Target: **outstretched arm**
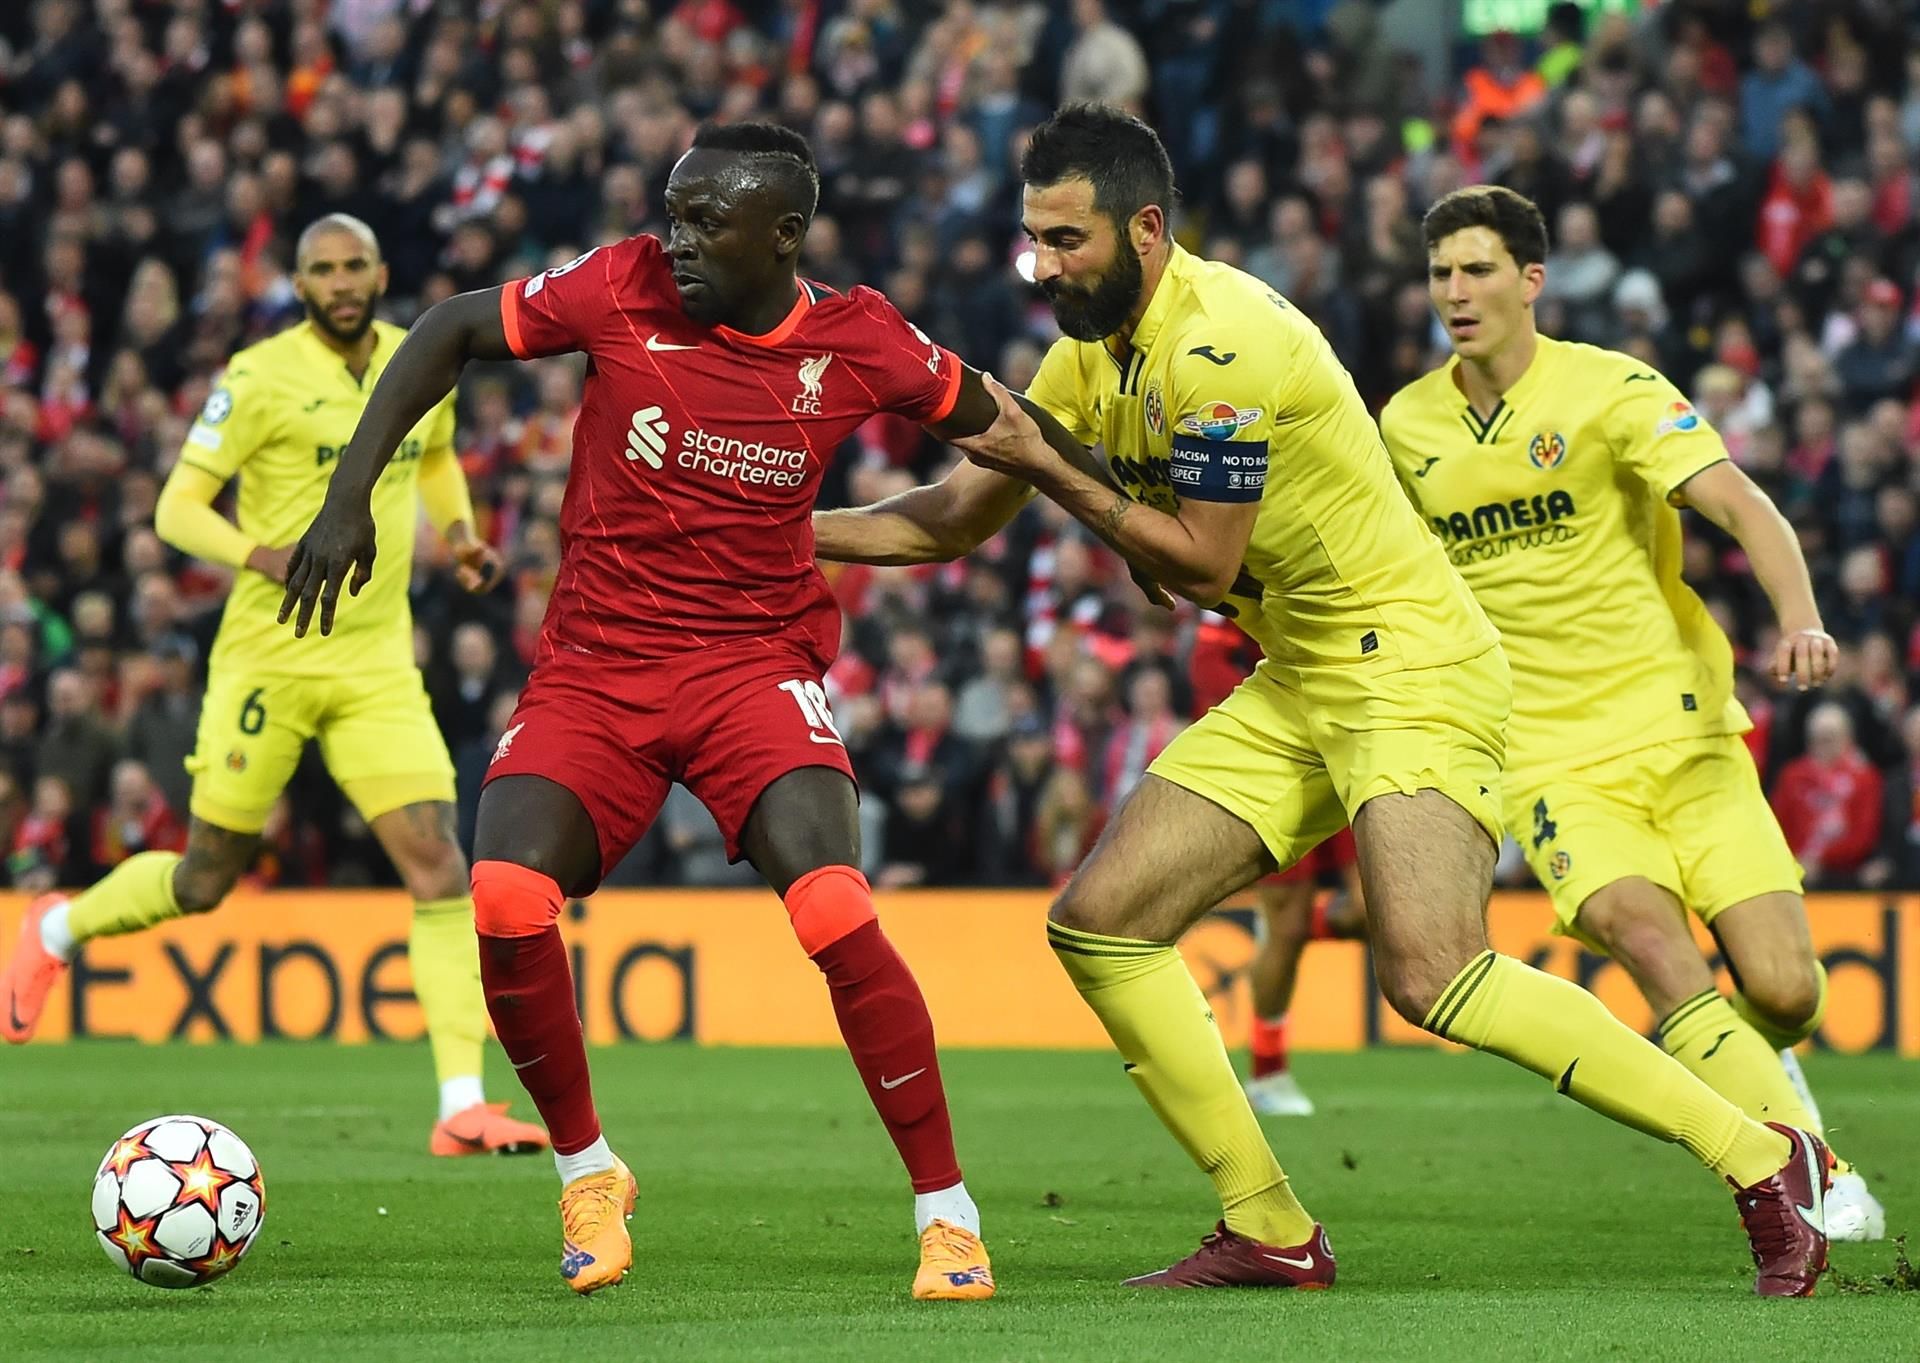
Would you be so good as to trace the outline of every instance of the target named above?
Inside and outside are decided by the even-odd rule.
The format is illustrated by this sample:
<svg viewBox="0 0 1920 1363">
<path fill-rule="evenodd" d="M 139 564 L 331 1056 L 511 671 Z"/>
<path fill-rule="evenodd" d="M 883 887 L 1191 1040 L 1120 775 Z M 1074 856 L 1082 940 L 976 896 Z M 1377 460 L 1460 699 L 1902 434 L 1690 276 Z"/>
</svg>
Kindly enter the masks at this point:
<svg viewBox="0 0 1920 1363">
<path fill-rule="evenodd" d="M 1215 606 L 1227 596 L 1240 574 L 1258 508 L 1258 483 L 1248 483 L 1248 494 L 1236 492 L 1230 500 L 1209 500 L 1184 495 L 1172 514 L 1136 502 L 1115 488 L 1110 479 L 1091 478 L 1077 462 L 1050 457 L 1060 451 L 1059 439 L 1033 420 L 1029 407 L 996 382 L 989 385 L 1002 419 L 988 432 L 959 441 L 972 462 L 1028 480 L 1113 548 L 1134 570 L 1136 582 L 1146 578 L 1203 606 Z M 1233 458 L 1257 459 L 1264 478 L 1265 447 L 1254 452 L 1228 451 Z"/>
<path fill-rule="evenodd" d="M 328 499 L 350 497 L 367 498 L 400 443 L 427 412 L 453 389 L 468 361 L 513 359 L 502 320 L 501 287 L 456 295 L 428 309 L 409 332 L 378 381 L 352 437 L 339 458 L 329 486 Z"/>
<path fill-rule="evenodd" d="M 814 513 L 816 555 L 823 560 L 877 564 L 911 564 L 948 561 L 965 555 L 1002 530 L 1035 493 L 1031 483 L 963 461 L 939 483 L 918 487 L 869 506 Z M 999 407 L 979 372 L 963 366 L 958 395 L 949 416 L 926 429 L 938 439 L 954 442 L 986 432 L 999 415 Z M 1112 478 L 1093 452 L 1076 440 L 1053 416 L 1024 396 L 1014 395 L 1059 456 L 1091 478 L 1111 488 Z"/>
<path fill-rule="evenodd" d="M 1824 629 L 1807 569 L 1795 532 L 1765 492 L 1729 459 L 1700 470 L 1675 490 L 1682 499 L 1736 539 L 1746 553 L 1755 576 L 1771 601 L 1781 631 L 1771 672 L 1777 683 L 1795 682 L 1802 691 L 1829 680 L 1837 660 L 1837 644 Z"/>
<path fill-rule="evenodd" d="M 336 464 L 321 511 L 292 552 L 279 619 L 284 624 L 297 608 L 295 634 L 304 636 L 318 604 L 321 634 L 330 634 L 342 584 L 356 595 L 371 577 L 376 548 L 370 505 L 372 489 L 404 437 L 436 403 L 450 393 L 467 361 L 512 359 L 502 314 L 500 287 L 459 295 L 430 308 L 414 326 L 382 374 L 350 440 Z"/>
<path fill-rule="evenodd" d="M 962 461 L 941 482 L 920 486 L 864 507 L 814 512 L 815 556 L 827 561 L 893 565 L 944 562 L 967 555 L 1007 524 L 1035 491 L 1025 482 Z"/>
</svg>

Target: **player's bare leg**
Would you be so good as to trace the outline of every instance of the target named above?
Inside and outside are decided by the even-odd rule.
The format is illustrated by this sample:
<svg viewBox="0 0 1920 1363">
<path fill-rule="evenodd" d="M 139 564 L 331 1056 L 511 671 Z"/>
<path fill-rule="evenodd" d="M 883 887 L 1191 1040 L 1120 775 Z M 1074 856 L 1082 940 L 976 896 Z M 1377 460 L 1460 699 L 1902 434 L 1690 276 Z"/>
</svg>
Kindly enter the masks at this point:
<svg viewBox="0 0 1920 1363">
<path fill-rule="evenodd" d="M 1822 1121 L 1792 1049 L 1816 1031 L 1825 1013 L 1827 991 L 1826 972 L 1814 951 L 1802 896 L 1796 893 L 1775 891 L 1740 902 L 1717 914 L 1710 925 L 1738 989 L 1733 1007 L 1775 1050 L 1782 1070 L 1806 1117 L 1788 1122 L 1822 1133 Z M 1836 1153 L 1834 1181 L 1827 1200 L 1827 1229 L 1830 1240 L 1877 1241 L 1886 1235 L 1885 1212 L 1856 1169 Z"/>
<path fill-rule="evenodd" d="M 809 766 L 781 775 L 758 796 L 741 831 L 740 843 L 747 857 L 783 899 L 800 945 L 825 976 L 842 1036 L 873 1104 L 911 1177 L 922 1257 L 912 1294 L 919 1299 L 983 1299 L 995 1288 L 988 1256 L 981 1241 L 979 1215 L 961 1177 L 929 1011 L 913 974 L 880 929 L 868 884 L 859 870 L 860 842 L 855 786 L 840 770 Z"/>
<path fill-rule="evenodd" d="M 398 872 L 413 902 L 408 951 L 415 992 L 420 1001 L 433 1054 L 439 1090 L 439 1115 L 429 1139 L 430 1153 L 442 1156 L 533 1153 L 548 1148 L 542 1128 L 507 1116 L 507 1103 L 487 1104 L 482 1077 L 488 1018 L 480 978 L 468 863 L 458 844 L 456 809 L 447 801 L 419 801 L 375 816 L 368 824 Z"/>
<path fill-rule="evenodd" d="M 1250 1025 L 1251 1076 L 1245 1087 L 1253 1110 L 1264 1115 L 1312 1116 L 1313 1106 L 1291 1071 L 1287 1049 L 1287 1022 L 1302 955 L 1311 937 L 1317 887 L 1311 879 L 1256 884 L 1257 951 L 1248 971 L 1254 1016 Z"/>
<path fill-rule="evenodd" d="M 592 890 L 601 874 L 598 834 L 576 796 L 553 781 L 533 775 L 506 775 L 486 784 L 479 804 L 472 883 L 485 1000 L 503 1050 L 547 1124 L 563 1189 L 560 1205 L 564 1236 L 561 1274 L 582 1295 L 619 1282 L 631 1265 L 632 1248 L 624 1220 L 632 1215 L 638 1188 L 626 1166 L 611 1153 L 594 1107 L 588 1065 L 569 963 L 556 920 L 567 896 Z"/>
<path fill-rule="evenodd" d="M 1139 1286 L 1328 1286 L 1335 1269 L 1318 1227 L 1293 1195 L 1239 1084 L 1209 1006 L 1175 947 L 1178 936 L 1227 895 L 1276 867 L 1257 831 L 1219 806 L 1161 777 L 1149 773 L 1124 802 L 1091 854 L 1054 903 L 1049 916 L 1049 941 L 1080 993 L 1102 1022 L 1150 1106 L 1213 1183 L 1224 1215 L 1195 1254 L 1164 1271 L 1129 1280 Z"/>
<path fill-rule="evenodd" d="M 216 908 L 251 864 L 259 841 L 258 834 L 237 832 L 193 816 L 185 852 L 144 852 L 124 861 L 91 889 L 72 899 L 53 893 L 35 899 L 24 916 L 16 950 L 0 980 L 0 994 L 6 1002 L 0 1016 L 0 1036 L 18 1045 L 32 1038 L 50 992 L 82 945 L 96 937 L 129 934 L 185 914 L 204 913 Z"/>
<path fill-rule="evenodd" d="M 1354 826 L 1366 888 L 1377 978 L 1383 993 L 1401 1015 L 1444 1037 L 1502 1056 L 1554 1082 L 1557 1091 L 1629 1126 L 1686 1148 L 1733 1187 L 1759 1271 L 1755 1289 L 1765 1295 L 1809 1295 L 1827 1259 L 1822 1219 L 1826 1151 L 1816 1135 L 1783 1126 L 1761 1126 L 1676 1062 L 1619 1022 L 1590 993 L 1488 949 L 1484 918 L 1495 855 L 1492 841 L 1470 814 L 1438 791 L 1379 796 L 1363 805 Z"/>
</svg>

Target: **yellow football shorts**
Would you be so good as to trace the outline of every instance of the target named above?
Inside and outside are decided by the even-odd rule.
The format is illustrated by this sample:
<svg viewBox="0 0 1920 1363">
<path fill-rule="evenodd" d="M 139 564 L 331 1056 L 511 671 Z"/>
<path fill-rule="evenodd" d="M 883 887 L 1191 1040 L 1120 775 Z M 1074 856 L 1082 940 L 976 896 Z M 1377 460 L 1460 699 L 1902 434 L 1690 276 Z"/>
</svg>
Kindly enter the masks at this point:
<svg viewBox="0 0 1920 1363">
<path fill-rule="evenodd" d="M 1573 925 L 1580 907 L 1594 892 L 1623 877 L 1642 877 L 1667 889 L 1707 924 L 1728 907 L 1770 892 L 1801 892 L 1802 875 L 1765 797 L 1750 753 L 1740 736 L 1729 735 L 1656 744 L 1543 779 L 1530 774 L 1511 780 L 1507 819 L 1538 878 L 1552 896 L 1558 931 L 1599 948 Z"/>
<path fill-rule="evenodd" d="M 1348 823 L 1368 800 L 1383 794 L 1439 790 L 1471 814 L 1497 843 L 1501 837 L 1501 775 L 1512 682 L 1504 654 L 1497 645 L 1460 663 L 1421 669 L 1354 667 L 1290 668 L 1264 661 L 1231 695 L 1176 738 L 1148 770 L 1217 804 L 1254 827 L 1283 870 Z"/>
<path fill-rule="evenodd" d="M 295 770 L 307 739 L 317 739 L 328 771 L 366 821 L 415 802 L 455 800 L 453 765 L 416 668 L 340 679 L 260 675 L 234 670 L 210 677 L 199 720 L 195 750 L 185 763 L 194 780 L 190 804 L 192 815 L 234 832 L 259 832 Z"/>
</svg>

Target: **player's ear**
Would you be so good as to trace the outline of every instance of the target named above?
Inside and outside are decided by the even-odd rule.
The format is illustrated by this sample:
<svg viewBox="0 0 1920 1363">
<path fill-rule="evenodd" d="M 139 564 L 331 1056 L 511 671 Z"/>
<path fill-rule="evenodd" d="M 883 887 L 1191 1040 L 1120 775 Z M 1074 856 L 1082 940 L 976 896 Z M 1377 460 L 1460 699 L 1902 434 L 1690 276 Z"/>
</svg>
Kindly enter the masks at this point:
<svg viewBox="0 0 1920 1363">
<path fill-rule="evenodd" d="M 1537 262 L 1522 266 L 1521 273 L 1523 284 L 1523 302 L 1531 306 L 1537 299 L 1544 286 L 1546 271 L 1544 264 Z"/>
<path fill-rule="evenodd" d="M 783 261 L 799 253 L 808 226 L 805 216 L 797 212 L 789 212 L 780 215 L 773 224 L 774 242 L 777 256 Z"/>
<path fill-rule="evenodd" d="M 389 266 L 383 261 L 377 266 L 374 283 L 374 294 L 376 298 L 383 297 L 389 287 L 390 273 Z"/>
<path fill-rule="evenodd" d="M 1149 204 L 1134 215 L 1127 226 L 1130 243 L 1138 254 L 1147 255 L 1158 243 L 1165 234 L 1166 222 L 1164 211 L 1159 205 Z"/>
</svg>

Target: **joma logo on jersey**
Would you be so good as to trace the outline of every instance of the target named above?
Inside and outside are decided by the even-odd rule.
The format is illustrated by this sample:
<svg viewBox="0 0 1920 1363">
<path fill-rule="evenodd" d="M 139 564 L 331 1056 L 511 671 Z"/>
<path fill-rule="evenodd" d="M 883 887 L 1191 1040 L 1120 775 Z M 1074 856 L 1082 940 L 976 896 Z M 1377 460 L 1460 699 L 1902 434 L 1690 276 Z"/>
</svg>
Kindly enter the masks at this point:
<svg viewBox="0 0 1920 1363">
<path fill-rule="evenodd" d="M 658 470 L 664 467 L 663 457 L 670 430 L 669 425 L 658 406 L 649 406 L 634 413 L 628 435 L 626 455 L 630 461 L 644 460 L 651 468 Z"/>
<path fill-rule="evenodd" d="M 821 414 L 823 376 L 834 358 L 831 353 L 804 360 L 798 369 L 798 378 L 803 390 L 792 400 L 791 409 L 796 414 L 817 416 Z"/>
<path fill-rule="evenodd" d="M 1473 509 L 1432 518 L 1432 523 L 1443 539 L 1455 543 L 1485 538 L 1552 524 L 1575 514 L 1575 503 L 1570 494 L 1562 489 L 1547 494 L 1484 504 Z"/>
</svg>

